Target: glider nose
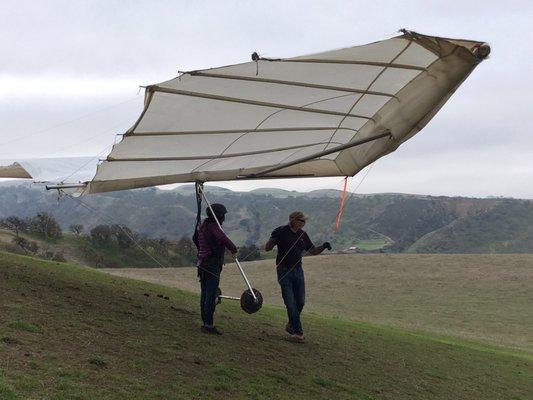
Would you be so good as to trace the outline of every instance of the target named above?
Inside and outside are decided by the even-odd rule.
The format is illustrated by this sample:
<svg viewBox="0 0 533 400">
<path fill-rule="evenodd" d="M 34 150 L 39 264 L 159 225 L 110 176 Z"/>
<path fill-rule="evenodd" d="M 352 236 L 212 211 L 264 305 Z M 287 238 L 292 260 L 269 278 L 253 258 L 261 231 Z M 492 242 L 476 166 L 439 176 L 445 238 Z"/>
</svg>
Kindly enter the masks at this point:
<svg viewBox="0 0 533 400">
<path fill-rule="evenodd" d="M 486 43 L 482 43 L 482 44 L 473 49 L 473 52 L 476 57 L 480 60 L 482 60 L 486 59 L 489 55 L 491 51 L 491 50 L 490 46 Z"/>
</svg>

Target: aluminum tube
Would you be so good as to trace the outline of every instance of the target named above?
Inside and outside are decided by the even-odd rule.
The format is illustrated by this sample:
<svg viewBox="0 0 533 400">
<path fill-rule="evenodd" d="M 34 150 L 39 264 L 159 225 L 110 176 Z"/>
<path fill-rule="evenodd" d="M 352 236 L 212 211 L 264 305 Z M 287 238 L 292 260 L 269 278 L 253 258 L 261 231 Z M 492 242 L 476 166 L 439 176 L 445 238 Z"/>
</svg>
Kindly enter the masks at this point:
<svg viewBox="0 0 533 400">
<path fill-rule="evenodd" d="M 240 298 L 238 297 L 233 296 L 219 295 L 221 296 L 217 296 L 222 299 L 236 300 L 240 300 Z"/>
<path fill-rule="evenodd" d="M 83 188 L 87 186 L 88 185 L 84 183 L 80 183 L 78 184 L 62 184 L 46 185 L 46 189 L 49 190 L 58 189 L 77 188 Z"/>
</svg>

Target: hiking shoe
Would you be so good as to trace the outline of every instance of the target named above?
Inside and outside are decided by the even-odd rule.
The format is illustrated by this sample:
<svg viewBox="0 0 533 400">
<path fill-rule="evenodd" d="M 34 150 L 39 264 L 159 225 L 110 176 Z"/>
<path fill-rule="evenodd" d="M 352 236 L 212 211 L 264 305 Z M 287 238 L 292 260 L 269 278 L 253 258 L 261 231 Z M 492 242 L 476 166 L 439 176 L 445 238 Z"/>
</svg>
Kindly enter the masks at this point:
<svg viewBox="0 0 533 400">
<path fill-rule="evenodd" d="M 288 322 L 285 327 L 285 331 L 289 334 L 292 335 L 295 333 L 293 329 L 292 328 Z"/>
<path fill-rule="evenodd" d="M 289 341 L 297 343 L 304 343 L 305 339 L 303 334 L 301 334 L 293 333 L 295 334 L 291 334 L 288 339 Z"/>
<path fill-rule="evenodd" d="M 222 335 L 222 332 L 215 327 L 211 327 L 201 326 L 201 332 L 206 334 L 217 335 Z"/>
</svg>

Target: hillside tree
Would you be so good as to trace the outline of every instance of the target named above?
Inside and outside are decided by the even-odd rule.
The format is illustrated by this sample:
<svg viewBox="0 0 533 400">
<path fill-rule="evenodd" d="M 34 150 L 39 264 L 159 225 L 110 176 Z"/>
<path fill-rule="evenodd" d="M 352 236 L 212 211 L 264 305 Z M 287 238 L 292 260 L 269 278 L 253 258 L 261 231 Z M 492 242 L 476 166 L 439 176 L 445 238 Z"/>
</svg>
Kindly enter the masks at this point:
<svg viewBox="0 0 533 400">
<path fill-rule="evenodd" d="M 90 231 L 90 235 L 91 241 L 95 244 L 103 246 L 108 246 L 112 243 L 112 239 L 113 233 L 111 227 L 107 225 L 98 225 Z"/>
<path fill-rule="evenodd" d="M 15 233 L 16 237 L 19 237 L 19 232 L 27 229 L 27 222 L 22 219 L 15 216 L 10 216 L 0 221 L 0 226 L 4 228 L 12 231 Z"/>
<path fill-rule="evenodd" d="M 56 239 L 62 237 L 62 232 L 60 226 L 53 216 L 45 212 L 40 212 L 34 217 L 30 219 L 29 224 L 29 228 L 34 232 L 48 239 Z"/>
</svg>

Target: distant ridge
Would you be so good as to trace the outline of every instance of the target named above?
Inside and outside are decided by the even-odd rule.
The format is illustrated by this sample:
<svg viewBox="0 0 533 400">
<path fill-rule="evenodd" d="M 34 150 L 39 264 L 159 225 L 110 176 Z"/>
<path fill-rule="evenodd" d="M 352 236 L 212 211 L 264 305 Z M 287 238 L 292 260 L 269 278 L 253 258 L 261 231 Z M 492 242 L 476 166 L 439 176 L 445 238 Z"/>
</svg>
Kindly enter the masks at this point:
<svg viewBox="0 0 533 400">
<path fill-rule="evenodd" d="M 350 195 L 339 230 L 335 230 L 334 223 L 339 205 L 340 190 L 324 189 L 306 193 L 269 188 L 258 189 L 247 192 L 236 192 L 216 186 L 206 185 L 206 190 L 211 201 L 224 203 L 230 210 L 223 227 L 238 246 L 255 244 L 262 247 L 275 227 L 287 223 L 287 217 L 293 210 L 301 210 L 310 216 L 306 229 L 314 242 L 332 241 L 335 251 L 443 253 L 533 253 L 533 201 L 498 198 L 483 199 L 394 193 Z M 184 236 L 191 237 L 195 226 L 196 202 L 191 184 L 168 190 L 152 188 L 105 193 L 83 197 L 82 201 L 99 212 L 91 212 L 69 198 L 58 198 L 56 191 L 46 191 L 41 187 L 19 183 L 14 186 L 0 187 L 0 219 L 13 215 L 24 218 L 33 216 L 42 211 L 50 212 L 66 231 L 71 224 L 83 224 L 86 232 L 100 224 L 122 223 L 145 237 L 178 239 Z M 112 221 L 104 219 L 100 215 L 113 216 Z"/>
<path fill-rule="evenodd" d="M 179 193 L 187 195 L 190 195 L 194 194 L 195 188 L 195 184 L 186 184 L 169 190 L 159 189 L 160 191 L 165 192 L 172 192 Z M 233 191 L 229 189 L 217 186 L 209 185 L 205 185 L 205 193 L 233 193 Z"/>
</svg>

